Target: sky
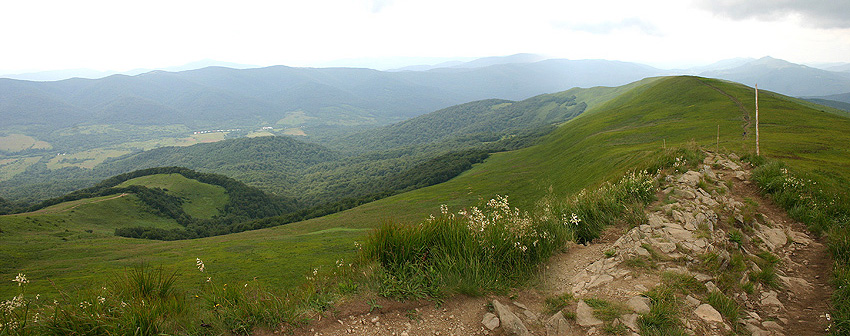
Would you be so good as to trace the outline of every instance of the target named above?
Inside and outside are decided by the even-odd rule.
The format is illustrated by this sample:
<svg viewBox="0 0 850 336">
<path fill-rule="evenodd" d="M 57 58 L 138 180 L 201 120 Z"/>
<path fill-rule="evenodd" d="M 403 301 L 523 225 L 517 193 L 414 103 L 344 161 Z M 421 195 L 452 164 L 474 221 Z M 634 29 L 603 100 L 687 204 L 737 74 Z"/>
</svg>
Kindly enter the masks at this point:
<svg viewBox="0 0 850 336">
<path fill-rule="evenodd" d="M 0 2 L 0 74 L 83 68 L 106 71 L 169 67 L 206 59 L 262 66 L 370 65 L 377 68 L 398 66 L 398 62 L 416 64 L 450 59 L 533 53 L 553 58 L 622 60 L 669 68 L 703 65 L 729 58 L 770 56 L 798 63 L 850 62 L 850 0 L 593 0 L 589 1 L 553 0 L 298 0 L 259 1 L 173 0 L 120 1 L 112 0 L 29 0 Z"/>
</svg>

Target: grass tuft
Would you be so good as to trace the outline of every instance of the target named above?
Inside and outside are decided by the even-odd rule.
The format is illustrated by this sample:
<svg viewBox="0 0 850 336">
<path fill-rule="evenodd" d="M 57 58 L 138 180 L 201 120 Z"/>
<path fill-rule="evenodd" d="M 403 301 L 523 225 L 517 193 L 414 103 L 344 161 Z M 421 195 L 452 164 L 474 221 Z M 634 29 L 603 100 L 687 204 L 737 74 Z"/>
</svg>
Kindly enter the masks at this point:
<svg viewBox="0 0 850 336">
<path fill-rule="evenodd" d="M 736 301 L 728 297 L 720 292 L 710 292 L 706 297 L 707 303 L 713 307 L 728 321 L 732 323 L 738 320 L 740 310 Z"/>
<path fill-rule="evenodd" d="M 683 336 L 687 334 L 681 326 L 680 321 L 678 317 L 680 304 L 672 289 L 661 286 L 657 286 L 645 294 L 650 300 L 650 311 L 645 314 L 641 314 L 638 319 L 638 326 L 641 331 L 640 335 L 651 336 Z"/>
<path fill-rule="evenodd" d="M 544 303 L 547 315 L 554 314 L 568 306 L 575 301 L 575 297 L 570 293 L 565 293 L 560 295 L 546 298 Z"/>
</svg>

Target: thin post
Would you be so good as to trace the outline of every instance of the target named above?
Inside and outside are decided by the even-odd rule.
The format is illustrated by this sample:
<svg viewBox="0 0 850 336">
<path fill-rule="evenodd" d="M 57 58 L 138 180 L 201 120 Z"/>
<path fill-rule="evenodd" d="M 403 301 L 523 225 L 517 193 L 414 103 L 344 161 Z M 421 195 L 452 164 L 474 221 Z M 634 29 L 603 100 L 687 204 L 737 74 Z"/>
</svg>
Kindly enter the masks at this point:
<svg viewBox="0 0 850 336">
<path fill-rule="evenodd" d="M 720 130 L 720 126 L 718 123 L 717 128 L 717 138 L 716 153 L 719 153 L 719 146 Z"/>
<path fill-rule="evenodd" d="M 666 139 L 667 138 L 663 139 L 663 148 L 666 149 Z"/>
<path fill-rule="evenodd" d="M 755 125 L 756 141 L 756 156 L 760 156 L 759 134 L 759 119 L 758 98 L 758 87 L 756 83 L 755 85 L 755 119 L 756 127 Z"/>
</svg>

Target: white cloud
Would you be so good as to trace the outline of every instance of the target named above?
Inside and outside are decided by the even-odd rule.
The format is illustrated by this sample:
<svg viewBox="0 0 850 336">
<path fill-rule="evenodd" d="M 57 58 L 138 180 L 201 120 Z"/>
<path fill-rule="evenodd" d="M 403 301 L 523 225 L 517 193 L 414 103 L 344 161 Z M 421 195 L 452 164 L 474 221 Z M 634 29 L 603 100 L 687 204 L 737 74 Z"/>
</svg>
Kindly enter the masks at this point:
<svg viewBox="0 0 850 336">
<path fill-rule="evenodd" d="M 742 19 L 755 18 L 772 21 L 785 19 L 796 14 L 802 17 L 802 24 L 809 27 L 826 28 L 850 28 L 850 1 L 842 0 L 698 0 L 697 4 L 702 8 L 733 19 Z"/>
<path fill-rule="evenodd" d="M 94 0 L 34 0 L 0 2 L 0 42 L 4 47 L 0 57 L 0 67 L 5 72 L 85 67 L 101 70 L 120 70 L 169 66 L 207 59 L 262 65 L 282 64 L 298 66 L 315 65 L 337 59 L 404 56 L 427 57 L 479 57 L 527 52 L 567 58 L 604 58 L 654 63 L 709 63 L 723 58 L 772 56 L 798 62 L 850 61 L 850 30 L 812 28 L 805 23 L 817 13 L 823 18 L 847 16 L 850 10 L 831 14 L 821 0 L 809 11 L 797 2 L 778 0 L 773 12 L 782 14 L 765 21 L 747 6 L 734 18 L 726 12 L 738 11 L 743 1 L 728 0 L 709 6 L 703 0 L 677 1 L 656 0 L 634 1 L 605 0 L 583 1 L 528 0 L 524 1 L 488 0 L 341 0 L 281 1 L 152 0 L 141 2 Z"/>
</svg>

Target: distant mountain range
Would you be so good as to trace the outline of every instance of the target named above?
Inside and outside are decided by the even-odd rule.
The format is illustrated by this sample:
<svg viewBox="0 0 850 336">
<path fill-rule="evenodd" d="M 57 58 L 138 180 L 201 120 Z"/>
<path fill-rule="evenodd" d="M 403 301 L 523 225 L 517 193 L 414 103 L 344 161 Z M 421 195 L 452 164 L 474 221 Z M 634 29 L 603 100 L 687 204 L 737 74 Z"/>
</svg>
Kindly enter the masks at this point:
<svg viewBox="0 0 850 336">
<path fill-rule="evenodd" d="M 641 64 L 606 60 L 583 60 L 549 59 L 535 54 L 519 54 L 503 57 L 490 57 L 464 62 L 453 62 L 383 71 L 363 68 L 298 68 L 283 66 L 241 69 L 218 66 L 201 67 L 216 61 L 204 61 L 168 71 L 156 70 L 134 75 L 114 75 L 97 79 L 76 78 L 57 81 L 29 81 L 0 78 L 0 134 L 22 133 L 49 142 L 65 142 L 59 131 L 93 125 L 174 126 L 184 129 L 273 127 L 277 129 L 295 128 L 307 135 L 319 137 L 399 122 L 432 111 L 467 102 L 488 99 L 522 100 L 541 94 L 563 91 L 575 87 L 618 86 L 648 77 L 678 74 L 692 74 L 729 80 L 792 96 L 834 100 L 825 96 L 850 93 L 850 73 L 824 70 L 767 57 L 759 59 L 740 58 L 721 61 L 707 66 L 681 70 L 664 70 Z M 127 137 L 143 142 L 149 139 L 127 133 Z M 232 67 L 248 67 L 231 63 Z"/>
<path fill-rule="evenodd" d="M 97 79 L 106 77 L 118 74 L 132 76 L 158 70 L 174 72 L 192 70 L 213 66 L 217 66 L 238 69 L 256 68 L 258 66 L 204 59 L 178 66 L 167 67 L 154 69 L 139 68 L 126 71 L 101 71 L 83 68 L 77 69 L 69 69 L 45 71 L 21 73 L 7 74 L 0 74 L 0 78 L 4 78 L 34 81 L 55 81 L 74 78 Z"/>
<path fill-rule="evenodd" d="M 115 75 L 99 79 L 72 79 L 50 82 L 41 82 L 0 79 L 0 119 L 4 120 L 3 127 L 34 126 L 58 129 L 80 125 L 120 123 L 138 125 L 162 125 L 181 124 L 192 128 L 231 125 L 271 125 L 319 127 L 367 126 L 389 124 L 442 108 L 471 101 L 494 98 L 520 100 L 540 94 L 561 91 L 574 87 L 617 86 L 651 76 L 663 75 L 665 71 L 640 64 L 601 60 L 545 60 L 532 63 L 512 63 L 470 68 L 437 69 L 430 71 L 385 72 L 359 68 L 295 68 L 283 66 L 249 69 L 214 67 L 178 72 L 154 71 L 133 76 Z M 301 117 L 297 122 L 286 118 L 294 115 Z"/>
<path fill-rule="evenodd" d="M 730 68 L 705 71 L 698 75 L 724 79 L 751 85 L 758 84 L 760 88 L 773 91 L 792 96 L 823 96 L 850 92 L 850 73 L 830 71 L 814 68 L 769 57 L 759 59 L 744 63 L 739 66 Z"/>
<path fill-rule="evenodd" d="M 458 61 L 450 61 L 432 65 L 416 65 L 393 69 L 386 71 L 424 71 L 436 69 L 448 69 L 452 68 L 457 69 L 468 69 L 485 67 L 494 65 L 507 64 L 515 64 L 539 62 L 548 59 L 544 56 L 535 54 L 522 53 L 508 56 L 498 56 L 481 58 L 466 62 Z"/>
</svg>

